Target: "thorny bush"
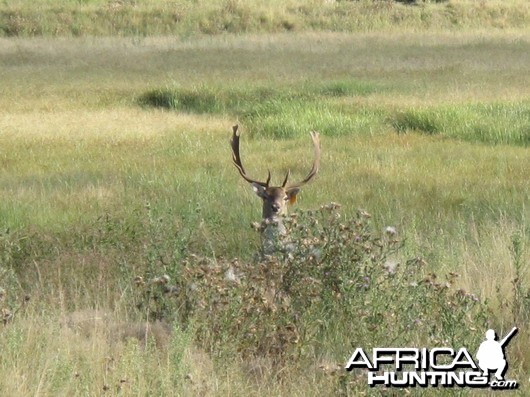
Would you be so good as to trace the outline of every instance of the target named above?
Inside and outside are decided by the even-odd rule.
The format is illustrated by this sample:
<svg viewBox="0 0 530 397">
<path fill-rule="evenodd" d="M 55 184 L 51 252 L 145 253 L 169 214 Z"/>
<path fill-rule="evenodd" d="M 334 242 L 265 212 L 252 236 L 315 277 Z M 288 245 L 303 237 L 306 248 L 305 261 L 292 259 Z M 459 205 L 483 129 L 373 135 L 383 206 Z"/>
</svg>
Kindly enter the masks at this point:
<svg viewBox="0 0 530 397">
<path fill-rule="evenodd" d="M 179 322 L 184 326 L 191 325 L 196 328 L 198 343 L 220 357 L 235 351 L 244 357 L 267 356 L 278 363 L 303 353 L 320 354 L 320 350 L 339 344 L 347 349 L 353 346 L 373 347 L 380 346 L 475 346 L 481 333 L 469 331 L 485 327 L 485 306 L 473 295 L 453 287 L 457 274 L 451 273 L 443 277 L 428 272 L 425 261 L 421 258 L 399 260 L 403 243 L 394 227 L 388 227 L 381 233 L 375 231 L 368 213 L 360 210 L 350 219 L 343 219 L 336 204 L 332 203 L 314 211 L 297 211 L 284 220 L 288 233 L 282 245 L 288 247 L 277 254 L 254 261 L 234 260 L 187 255 L 178 268 L 178 273 L 154 278 L 149 284 L 137 277 L 140 297 L 144 297 L 143 309 L 152 312 L 151 317 Z M 169 282 L 173 277 L 178 281 L 173 286 Z"/>
</svg>

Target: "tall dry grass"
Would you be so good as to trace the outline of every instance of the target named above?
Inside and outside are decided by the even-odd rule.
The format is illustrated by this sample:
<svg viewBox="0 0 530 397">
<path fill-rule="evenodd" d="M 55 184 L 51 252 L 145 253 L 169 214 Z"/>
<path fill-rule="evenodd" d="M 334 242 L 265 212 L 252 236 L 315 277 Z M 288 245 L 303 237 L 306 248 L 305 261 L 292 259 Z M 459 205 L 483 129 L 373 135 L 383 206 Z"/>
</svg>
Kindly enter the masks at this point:
<svg viewBox="0 0 530 397">
<path fill-rule="evenodd" d="M 408 31 L 436 31 L 451 30 L 460 31 L 480 28 L 491 29 L 527 28 L 529 23 L 529 4 L 523 0 L 499 1 L 471 1 L 463 0 L 402 2 L 387 0 L 337 1 L 321 0 L 303 1 L 297 0 L 281 1 L 273 0 L 251 1 L 246 0 L 154 1 L 70 1 L 66 2 L 53 0 L 39 2 L 39 7 L 29 0 L 16 0 L 0 4 L 0 35 L 9 37 L 60 36 L 117 36 L 175 35 L 181 37 L 204 35 L 295 32 L 308 31 L 362 32 L 385 31 L 393 32 Z"/>
</svg>

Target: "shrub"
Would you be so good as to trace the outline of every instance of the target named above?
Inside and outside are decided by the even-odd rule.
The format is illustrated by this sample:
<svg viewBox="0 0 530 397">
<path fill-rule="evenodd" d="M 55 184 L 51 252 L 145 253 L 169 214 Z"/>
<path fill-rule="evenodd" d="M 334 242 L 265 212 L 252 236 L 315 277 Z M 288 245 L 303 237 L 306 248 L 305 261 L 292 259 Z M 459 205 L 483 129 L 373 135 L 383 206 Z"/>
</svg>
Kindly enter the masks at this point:
<svg viewBox="0 0 530 397">
<path fill-rule="evenodd" d="M 375 232 L 368 213 L 360 211 L 350 219 L 343 219 L 336 204 L 329 204 L 316 211 L 296 212 L 284 220 L 289 233 L 286 252 L 253 262 L 239 259 L 210 258 L 189 255 L 181 262 L 176 284 L 171 286 L 167 283 L 173 276 L 161 276 L 139 285 L 140 295 L 150 302 L 153 319 L 163 312 L 185 326 L 193 323 L 199 345 L 221 357 L 237 354 L 247 358 L 266 357 L 280 363 L 303 354 L 319 354 L 319 348 L 329 352 L 330 347 L 359 345 L 367 348 L 390 345 L 399 346 L 438 346 L 442 345 L 475 346 L 478 333 L 470 333 L 469 328 L 485 326 L 485 306 L 473 295 L 453 287 L 457 275 L 453 273 L 442 277 L 427 271 L 425 262 L 421 257 L 398 261 L 396 257 L 403 245 L 394 227 L 387 227 L 383 233 Z M 166 310 L 169 301 L 172 310 Z"/>
</svg>

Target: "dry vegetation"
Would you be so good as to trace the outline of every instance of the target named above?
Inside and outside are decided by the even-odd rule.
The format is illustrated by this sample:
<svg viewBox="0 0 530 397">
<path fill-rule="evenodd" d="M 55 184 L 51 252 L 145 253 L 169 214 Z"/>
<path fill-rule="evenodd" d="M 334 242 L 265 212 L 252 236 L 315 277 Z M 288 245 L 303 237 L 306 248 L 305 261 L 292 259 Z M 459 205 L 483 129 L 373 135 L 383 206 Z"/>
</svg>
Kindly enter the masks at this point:
<svg viewBox="0 0 530 397">
<path fill-rule="evenodd" d="M 272 33 L 306 31 L 364 32 L 381 31 L 426 31 L 488 29 L 524 29 L 529 23 L 530 6 L 526 0 L 446 0 L 415 0 L 409 1 L 379 0 L 342 1 L 338 0 L 187 0 L 183 1 L 165 0 L 72 0 L 66 1 L 52 0 L 40 1 L 37 7 L 32 0 L 13 0 L 0 3 L 0 36 L 83 36 L 176 35 L 182 37 L 231 33 Z"/>
</svg>

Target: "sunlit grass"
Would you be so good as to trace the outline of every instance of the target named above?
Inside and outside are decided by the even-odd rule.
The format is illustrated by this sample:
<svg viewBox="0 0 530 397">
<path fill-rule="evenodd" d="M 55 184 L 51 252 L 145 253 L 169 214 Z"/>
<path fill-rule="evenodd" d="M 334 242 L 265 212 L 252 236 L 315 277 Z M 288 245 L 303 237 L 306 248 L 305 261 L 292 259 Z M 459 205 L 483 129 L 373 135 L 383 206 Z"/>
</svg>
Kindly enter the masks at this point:
<svg viewBox="0 0 530 397">
<path fill-rule="evenodd" d="M 132 280 L 150 263 L 165 263 L 146 247 L 163 247 L 177 257 L 188 252 L 251 261 L 260 241 L 249 225 L 260 218 L 262 204 L 232 165 L 228 142 L 233 124 L 240 123 L 242 156 L 249 175 L 264 179 L 269 168 L 276 184 L 290 168 L 293 180 L 304 178 L 311 164 L 312 152 L 309 131 L 318 129 L 322 135 L 322 167 L 316 179 L 302 189 L 296 208 L 313 209 L 331 201 L 342 203 L 345 216 L 362 207 L 371 214 L 377 229 L 393 225 L 404 239 L 403 257 L 424 257 L 428 271 L 460 273 L 457 285 L 491 303 L 491 326 L 512 327 L 515 267 L 514 240 L 523 241 L 521 263 L 529 263 L 529 203 L 529 40 L 526 31 L 503 33 L 366 35 L 314 34 L 204 38 L 179 42 L 173 38 L 119 39 L 0 39 L 0 197 L 0 287 L 9 289 L 6 301 L 17 307 L 26 292 L 32 298 L 1 331 L 0 389 L 11 395 L 57 394 L 62 395 L 101 394 L 105 385 L 127 394 L 171 393 L 177 370 L 164 352 L 152 347 L 143 350 L 124 338 L 114 339 L 106 327 L 86 339 L 59 324 L 72 311 L 100 307 L 113 313 L 117 323 L 136 322 L 129 302 L 123 301 L 133 287 Z M 185 355 L 184 365 L 194 381 L 186 380 L 182 394 L 322 395 L 329 392 L 332 381 L 317 368 L 322 363 L 342 360 L 331 350 L 296 368 L 282 368 L 283 383 L 277 383 L 276 373 L 269 374 L 270 363 L 235 362 L 218 364 L 209 352 L 197 352 L 185 333 L 177 335 L 169 352 Z M 530 361 L 527 335 L 522 332 L 509 347 L 517 359 L 511 368 L 522 383 Z M 140 98 L 164 92 L 170 106 L 147 106 Z M 528 285 L 528 272 L 518 275 Z"/>
<path fill-rule="evenodd" d="M 527 212 L 528 189 L 525 182 L 528 159 L 525 149 L 473 145 L 446 139 L 455 138 L 473 142 L 527 144 L 528 106 L 524 96 L 526 47 L 525 35 L 474 35 L 406 36 L 386 39 L 376 34 L 364 38 L 332 35 L 264 38 L 200 39 L 196 45 L 164 39 L 149 39 L 135 43 L 129 40 L 14 41 L 3 47 L 9 72 L 4 88 L 2 119 L 3 218 L 9 227 L 34 225 L 59 230 L 73 223 L 88 222 L 106 211 L 128 212 L 151 200 L 182 214 L 198 206 L 214 228 L 214 236 L 226 235 L 231 249 L 245 247 L 246 225 L 259 216 L 259 202 L 231 167 L 227 141 L 232 123 L 243 123 L 243 152 L 250 172 L 260 175 L 270 167 L 276 179 L 290 167 L 295 177 L 302 177 L 309 166 L 310 144 L 307 133 L 314 128 L 324 134 L 325 159 L 317 181 L 303 190 L 300 205 L 309 207 L 334 199 L 352 208 L 367 207 L 383 222 L 413 225 L 419 235 L 446 228 L 467 234 L 459 225 L 478 219 L 495 219 L 505 213 L 518 224 Z M 138 106 L 138 99 L 147 92 L 167 86 L 171 95 L 180 90 L 200 102 L 204 91 L 215 99 L 210 104 L 221 107 L 198 112 L 193 103 L 181 111 L 152 111 Z M 464 74 L 439 72 L 440 63 L 448 67 L 458 63 L 466 53 L 469 66 Z M 423 138 L 416 133 L 433 133 L 415 122 L 423 118 L 435 124 L 434 136 Z M 504 101 L 492 100 L 492 94 L 502 85 Z M 297 137 L 295 143 L 272 141 L 276 137 Z M 266 82 L 266 68 L 281 72 Z M 298 44 L 312 39 L 314 46 L 304 51 Z M 350 78 L 343 78 L 342 68 L 352 68 Z M 498 51 L 511 58 L 504 60 L 492 55 Z M 505 64 L 502 75 L 493 71 Z M 243 208 L 243 217 L 232 209 Z M 385 63 L 383 54 L 395 59 Z M 324 69 L 328 69 L 329 78 L 323 78 Z M 464 105 L 448 105 L 452 100 Z M 352 186 L 337 191 L 336 186 Z M 250 83 L 256 75 L 258 85 Z"/>
<path fill-rule="evenodd" d="M 389 1 L 339 1 L 317 0 L 308 1 L 294 0 L 283 1 L 273 0 L 250 1 L 246 0 L 190 0 L 175 2 L 170 0 L 156 1 L 103 1 L 99 0 L 73 1 L 46 0 L 39 3 L 38 8 L 30 0 L 16 0 L 0 3 L 0 35 L 9 37 L 22 36 L 124 36 L 173 35 L 184 37 L 203 35 L 294 32 L 311 30 L 347 32 L 395 31 L 429 31 L 452 30 L 524 28 L 528 26 L 529 6 L 524 0 L 476 2 L 467 0 L 407 2 Z"/>
<path fill-rule="evenodd" d="M 509 104 L 475 104 L 464 106 L 447 106 L 431 109 L 413 109 L 398 113 L 392 116 L 391 123 L 398 133 L 414 131 L 433 135 L 437 134 L 458 139 L 496 144 L 512 144 L 524 146 L 530 146 L 530 107 L 527 102 Z"/>
</svg>

